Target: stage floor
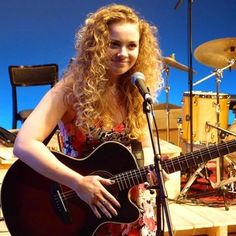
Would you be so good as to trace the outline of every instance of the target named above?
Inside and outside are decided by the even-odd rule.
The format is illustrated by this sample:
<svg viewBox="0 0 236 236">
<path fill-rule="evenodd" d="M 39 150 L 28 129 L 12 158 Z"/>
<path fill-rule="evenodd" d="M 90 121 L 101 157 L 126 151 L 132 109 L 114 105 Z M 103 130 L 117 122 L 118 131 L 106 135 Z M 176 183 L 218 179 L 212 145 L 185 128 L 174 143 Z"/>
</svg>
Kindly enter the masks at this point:
<svg viewBox="0 0 236 236">
<path fill-rule="evenodd" d="M 227 212 L 224 207 L 216 208 L 215 207 L 199 206 L 184 204 L 169 203 L 169 207 L 174 234 L 176 236 L 204 235 L 213 236 L 228 236 L 226 235 L 235 236 L 236 234 L 236 206 L 229 206 L 229 210 Z M 10 236 L 4 223 L 4 221 L 0 221 L 0 236 Z M 165 236 L 169 235 L 167 228 L 165 230 Z"/>
<path fill-rule="evenodd" d="M 224 207 L 218 207 L 220 208 L 213 207 L 192 205 L 186 204 L 182 204 L 170 203 L 169 208 L 173 227 L 174 235 L 179 236 L 200 235 L 219 236 L 236 235 L 236 206 L 229 206 L 229 210 L 226 211 Z M 165 232 L 166 231 L 165 235 L 168 235 L 168 231 L 166 228 Z"/>
</svg>

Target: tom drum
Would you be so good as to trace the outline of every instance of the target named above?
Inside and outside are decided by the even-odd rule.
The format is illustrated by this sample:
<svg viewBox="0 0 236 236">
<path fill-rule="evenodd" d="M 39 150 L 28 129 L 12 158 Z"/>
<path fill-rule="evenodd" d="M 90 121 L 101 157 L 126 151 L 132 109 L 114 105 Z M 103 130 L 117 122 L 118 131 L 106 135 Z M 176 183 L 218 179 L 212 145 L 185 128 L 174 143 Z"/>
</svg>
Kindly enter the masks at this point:
<svg viewBox="0 0 236 236">
<path fill-rule="evenodd" d="M 216 143 L 218 139 L 217 134 L 217 130 L 214 128 L 210 128 L 206 126 L 206 122 L 208 122 L 212 125 L 217 126 L 217 98 L 216 93 L 210 92 L 192 91 L 192 112 L 193 120 L 192 118 L 193 126 L 193 143 L 201 144 L 212 143 Z M 190 142 L 190 92 L 184 92 L 183 99 L 183 109 L 182 132 L 182 137 L 185 142 Z M 219 93 L 219 98 L 219 127 L 226 129 L 228 128 L 229 101 L 230 97 L 228 94 Z"/>
</svg>

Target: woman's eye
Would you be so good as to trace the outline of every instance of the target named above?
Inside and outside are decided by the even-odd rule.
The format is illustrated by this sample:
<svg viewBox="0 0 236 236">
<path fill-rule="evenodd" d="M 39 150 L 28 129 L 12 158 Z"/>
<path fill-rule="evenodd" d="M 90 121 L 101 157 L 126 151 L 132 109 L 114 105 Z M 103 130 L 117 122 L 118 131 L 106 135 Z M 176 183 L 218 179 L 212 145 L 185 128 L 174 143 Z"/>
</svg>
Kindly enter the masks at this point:
<svg viewBox="0 0 236 236">
<path fill-rule="evenodd" d="M 111 48 L 119 47 L 121 45 L 117 42 L 111 42 L 110 45 Z"/>
<path fill-rule="evenodd" d="M 129 43 L 129 48 L 136 48 L 138 46 L 134 43 L 130 44 Z"/>
</svg>

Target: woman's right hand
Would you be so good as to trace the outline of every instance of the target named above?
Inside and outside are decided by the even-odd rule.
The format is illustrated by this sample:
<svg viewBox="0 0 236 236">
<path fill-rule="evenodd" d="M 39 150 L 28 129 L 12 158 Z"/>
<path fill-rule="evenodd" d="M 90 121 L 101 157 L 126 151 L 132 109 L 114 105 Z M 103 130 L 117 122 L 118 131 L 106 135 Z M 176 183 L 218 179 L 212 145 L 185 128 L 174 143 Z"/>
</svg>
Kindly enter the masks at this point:
<svg viewBox="0 0 236 236">
<path fill-rule="evenodd" d="M 80 198 L 89 205 L 92 210 L 98 219 L 102 217 L 101 212 L 107 217 L 110 218 L 117 215 L 116 207 L 119 208 L 120 206 L 119 202 L 116 199 L 116 198 L 109 193 L 104 186 L 113 184 L 113 182 L 109 179 L 103 178 L 97 175 L 91 175 L 87 176 L 84 176 L 80 179 L 79 184 L 75 190 L 75 191 Z"/>
</svg>

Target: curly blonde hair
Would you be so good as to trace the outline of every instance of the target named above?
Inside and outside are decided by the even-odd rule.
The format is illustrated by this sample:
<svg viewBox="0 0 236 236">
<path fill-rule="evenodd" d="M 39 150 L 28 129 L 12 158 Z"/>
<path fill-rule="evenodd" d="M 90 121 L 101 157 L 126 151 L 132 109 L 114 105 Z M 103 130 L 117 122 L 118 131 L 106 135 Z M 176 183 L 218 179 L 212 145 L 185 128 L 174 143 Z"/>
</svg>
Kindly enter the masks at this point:
<svg viewBox="0 0 236 236">
<path fill-rule="evenodd" d="M 70 92 L 65 95 L 66 100 L 69 104 L 73 104 L 73 108 L 76 113 L 76 125 L 85 131 L 90 132 L 92 127 L 97 125 L 96 121 L 102 122 L 103 129 L 111 129 L 114 124 L 112 119 L 106 112 L 110 106 L 110 101 L 104 96 L 109 79 L 107 75 L 106 60 L 106 53 L 109 42 L 109 26 L 114 23 L 123 22 L 138 24 L 140 33 L 139 54 L 136 63 L 128 72 L 123 75 L 118 84 L 120 100 L 122 105 L 124 105 L 127 116 L 125 121 L 130 133 L 130 137 L 140 139 L 142 138 L 143 130 L 146 123 L 143 113 L 143 99 L 136 88 L 132 84 L 130 78 L 134 72 L 142 72 L 146 78 L 145 83 L 149 88 L 151 93 L 154 95 L 162 83 L 161 72 L 161 53 L 158 42 L 156 37 L 157 29 L 142 18 L 136 13 L 134 9 L 124 5 L 112 4 L 99 9 L 94 13 L 89 15 L 84 25 L 78 32 L 76 36 L 76 46 L 77 54 L 74 61 L 68 69 L 65 75 L 66 86 L 70 88 Z"/>
</svg>

